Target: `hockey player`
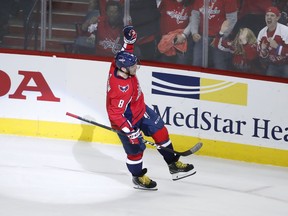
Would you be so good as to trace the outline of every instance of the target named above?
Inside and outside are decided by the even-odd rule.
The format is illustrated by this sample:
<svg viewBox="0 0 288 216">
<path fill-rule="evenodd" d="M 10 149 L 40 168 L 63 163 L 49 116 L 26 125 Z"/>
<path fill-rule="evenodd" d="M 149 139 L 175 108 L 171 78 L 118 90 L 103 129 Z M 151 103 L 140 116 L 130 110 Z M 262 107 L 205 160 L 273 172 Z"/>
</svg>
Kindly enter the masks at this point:
<svg viewBox="0 0 288 216">
<path fill-rule="evenodd" d="M 146 147 L 143 141 L 142 132 L 147 136 L 151 136 L 154 140 L 156 144 L 173 150 L 173 146 L 169 138 L 168 132 L 161 117 L 145 104 L 143 92 L 141 90 L 136 74 L 136 72 L 139 67 L 137 57 L 133 53 L 134 44 L 137 38 L 137 34 L 131 25 L 123 28 L 124 40 L 124 44 L 121 51 L 117 55 L 111 65 L 108 78 L 107 87 L 106 108 L 112 128 L 122 131 L 124 134 L 118 134 L 127 155 L 126 164 L 129 171 L 132 175 L 132 180 L 135 189 L 153 190 L 157 190 L 157 184 L 146 175 L 147 169 L 142 167 L 142 162 L 143 153 Z M 179 156 L 161 149 L 158 149 L 167 164 L 173 180 L 177 180 L 192 175 L 196 173 L 192 164 L 185 164 L 179 161 Z"/>
</svg>

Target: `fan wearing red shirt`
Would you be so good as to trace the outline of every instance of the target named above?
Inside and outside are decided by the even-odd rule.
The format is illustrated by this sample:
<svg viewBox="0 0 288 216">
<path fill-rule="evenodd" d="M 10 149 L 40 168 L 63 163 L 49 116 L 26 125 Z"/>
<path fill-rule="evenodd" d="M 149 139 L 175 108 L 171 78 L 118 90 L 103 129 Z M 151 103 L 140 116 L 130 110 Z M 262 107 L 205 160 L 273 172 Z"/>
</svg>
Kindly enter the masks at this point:
<svg viewBox="0 0 288 216">
<path fill-rule="evenodd" d="M 159 6 L 159 10 L 161 15 L 160 20 L 160 33 L 162 37 L 170 33 L 180 29 L 183 30 L 188 26 L 192 10 L 194 0 L 162 0 Z M 188 37 L 183 33 L 175 35 L 174 44 L 182 44 L 187 40 L 188 45 L 187 51 L 183 53 L 179 51 L 173 56 L 169 56 L 165 55 L 165 53 L 161 55 L 160 61 L 165 62 L 181 64 L 191 64 L 190 60 L 192 53 L 193 42 L 191 37 Z"/>
<path fill-rule="evenodd" d="M 177 29 L 185 29 L 189 23 L 189 19 L 191 15 L 192 9 L 192 0 L 162 0 L 159 6 L 159 10 L 161 15 L 160 22 L 160 31 L 161 35 L 163 35 L 168 34 L 168 33 Z"/>
<path fill-rule="evenodd" d="M 236 0 L 210 0 L 207 10 L 209 28 L 208 29 L 208 45 L 212 44 L 211 43 L 218 34 L 224 35 L 225 38 L 230 34 L 233 28 L 237 21 L 237 4 Z M 195 43 L 193 53 L 193 66 L 207 66 L 202 64 L 203 35 L 203 26 L 205 10 L 205 0 L 196 0 L 193 6 L 191 22 L 184 32 L 186 34 L 191 34 Z M 212 67 L 217 69 L 228 70 L 230 65 L 226 63 L 231 62 L 231 54 L 222 51 L 215 47 L 209 46 L 208 55 L 209 53 L 209 63 L 208 67 Z M 220 32 L 221 26 L 226 19 L 230 25 L 225 32 Z"/>
<path fill-rule="evenodd" d="M 146 174 L 148 169 L 142 167 L 143 163 L 143 153 L 146 147 L 142 137 L 142 133 L 153 138 L 156 144 L 174 150 L 166 127 L 160 116 L 145 104 L 144 96 L 137 78 L 136 73 L 139 67 L 137 57 L 133 54 L 134 44 L 136 42 L 137 36 L 133 26 L 127 26 L 123 28 L 124 36 L 124 44 L 122 49 L 116 56 L 110 67 L 108 78 L 107 86 L 106 107 L 108 115 L 112 128 L 123 132 L 118 135 L 121 141 L 127 155 L 126 164 L 128 169 L 132 176 L 132 180 L 135 189 L 152 190 L 157 190 L 157 183 L 149 178 Z M 185 164 L 179 161 L 179 156 L 159 148 L 158 150 L 167 164 L 173 180 L 176 180 L 187 177 L 196 173 L 192 164 Z"/>
<path fill-rule="evenodd" d="M 122 7 L 120 3 L 115 1 L 108 1 L 106 4 L 106 11 L 105 15 L 101 15 L 98 19 L 98 24 L 96 34 L 96 43 L 95 41 L 96 49 L 96 55 L 101 56 L 109 56 L 114 57 L 117 52 L 119 52 L 122 46 L 121 38 L 119 35 L 121 34 L 123 27 L 123 12 Z"/>
</svg>

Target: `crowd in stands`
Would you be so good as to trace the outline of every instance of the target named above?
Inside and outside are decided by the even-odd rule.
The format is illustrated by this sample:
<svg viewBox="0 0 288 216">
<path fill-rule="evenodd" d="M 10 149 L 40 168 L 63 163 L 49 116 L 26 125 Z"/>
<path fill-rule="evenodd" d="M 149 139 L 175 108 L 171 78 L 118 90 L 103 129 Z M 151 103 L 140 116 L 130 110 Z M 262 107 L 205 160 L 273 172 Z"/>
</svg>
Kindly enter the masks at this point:
<svg viewBox="0 0 288 216">
<path fill-rule="evenodd" d="M 288 1 L 272 0 L 209 0 L 208 19 L 203 16 L 205 9 L 204 0 L 130 0 L 129 21 L 138 32 L 138 39 L 135 50 L 136 54 L 140 59 L 203 67 L 203 45 L 207 45 L 208 60 L 207 67 L 217 69 L 281 77 L 288 77 L 288 30 L 287 23 Z M 118 9 L 116 13 L 120 20 L 124 20 L 124 0 L 90 0 L 94 10 L 99 10 L 95 33 L 95 54 L 99 55 L 112 56 L 120 49 L 121 40 L 120 36 L 122 27 L 128 23 L 120 22 L 115 26 L 111 21 L 107 25 L 103 25 L 106 16 L 108 20 L 112 16 L 108 12 L 111 4 L 117 4 Z M 209 28 L 205 29 L 205 22 L 208 22 Z M 205 39 L 205 30 L 208 37 Z"/>
<path fill-rule="evenodd" d="M 141 60 L 145 60 L 197 66 L 205 66 L 217 69 L 288 78 L 288 0 L 212 0 L 208 1 L 200 0 L 130 0 L 128 12 L 124 0 L 90 0 L 87 16 L 79 26 L 77 36 L 75 40 L 73 52 L 80 54 L 90 54 L 100 56 L 114 56 L 121 49 L 122 39 L 122 30 L 125 25 L 132 24 L 139 35 L 135 46 L 135 53 Z M 1 12 L 0 27 L 0 34 L 6 23 L 5 14 Z M 205 65 L 204 51 L 203 46 L 207 48 L 208 60 Z M 208 2 L 208 10 L 205 9 L 205 2 Z M 208 19 L 203 15 L 208 13 Z M 209 27 L 205 27 L 207 22 Z"/>
</svg>

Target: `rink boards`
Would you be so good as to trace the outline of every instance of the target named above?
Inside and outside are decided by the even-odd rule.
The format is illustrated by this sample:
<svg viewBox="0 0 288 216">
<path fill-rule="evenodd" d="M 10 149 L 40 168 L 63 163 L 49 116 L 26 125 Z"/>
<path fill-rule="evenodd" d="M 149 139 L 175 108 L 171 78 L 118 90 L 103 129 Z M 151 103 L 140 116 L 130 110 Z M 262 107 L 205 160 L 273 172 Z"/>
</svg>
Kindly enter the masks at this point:
<svg viewBox="0 0 288 216">
<path fill-rule="evenodd" d="M 238 160 L 283 166 L 288 166 L 288 102 L 288 85 L 284 83 L 229 76 L 217 73 L 208 73 L 202 69 L 192 70 L 188 68 L 167 68 L 162 65 L 143 64 L 137 73 L 147 104 L 160 114 L 170 132 L 172 140 L 177 150 L 185 150 L 198 141 L 202 141 L 205 145 L 198 154 Z M 108 61 L 84 60 L 60 57 L 2 53 L 0 57 L 0 78 L 1 82 L 0 95 L 1 104 L 0 133 L 7 134 L 81 140 L 96 142 L 119 144 L 117 136 L 111 132 L 66 116 L 66 112 L 74 113 L 102 124 L 109 125 L 105 104 L 107 76 L 110 65 Z"/>
</svg>

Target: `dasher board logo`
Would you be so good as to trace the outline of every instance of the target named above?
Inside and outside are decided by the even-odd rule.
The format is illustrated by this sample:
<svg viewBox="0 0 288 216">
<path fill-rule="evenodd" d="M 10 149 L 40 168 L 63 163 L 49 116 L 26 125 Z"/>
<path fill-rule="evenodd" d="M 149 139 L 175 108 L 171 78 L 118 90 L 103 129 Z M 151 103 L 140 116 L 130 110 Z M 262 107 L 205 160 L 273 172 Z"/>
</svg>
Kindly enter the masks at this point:
<svg viewBox="0 0 288 216">
<path fill-rule="evenodd" d="M 152 72 L 152 94 L 154 94 L 192 99 L 203 100 L 207 101 L 223 103 L 247 106 L 247 101 L 248 85 L 244 83 L 234 82 L 229 81 L 212 79 L 197 77 L 166 73 Z"/>
</svg>

